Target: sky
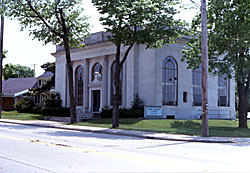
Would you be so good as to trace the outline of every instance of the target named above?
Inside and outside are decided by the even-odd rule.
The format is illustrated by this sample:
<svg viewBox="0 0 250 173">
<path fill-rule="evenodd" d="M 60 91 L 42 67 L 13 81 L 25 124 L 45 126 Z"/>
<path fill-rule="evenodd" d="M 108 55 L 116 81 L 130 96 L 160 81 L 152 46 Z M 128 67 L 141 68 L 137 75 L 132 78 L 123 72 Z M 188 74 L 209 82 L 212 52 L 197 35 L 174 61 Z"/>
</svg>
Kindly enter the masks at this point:
<svg viewBox="0 0 250 173">
<path fill-rule="evenodd" d="M 44 72 L 42 68 L 39 67 L 46 62 L 54 62 L 55 58 L 50 54 L 56 51 L 55 45 L 43 45 L 43 41 L 33 40 L 33 36 L 29 36 L 29 32 L 26 30 L 22 32 L 20 30 L 20 26 L 18 22 L 5 18 L 4 33 L 4 41 L 3 45 L 4 49 L 8 51 L 7 58 L 3 60 L 3 64 L 10 63 L 14 64 L 18 64 L 29 67 L 33 69 L 35 68 L 36 77 L 40 75 Z M 84 13 L 90 17 L 89 21 L 91 26 L 90 33 L 93 33 L 104 30 L 99 21 L 100 14 L 98 13 L 96 9 L 91 2 L 91 0 L 83 0 Z M 176 18 L 179 18 L 188 22 L 191 22 L 192 19 L 198 11 L 198 9 L 189 9 L 187 10 L 181 10 L 180 14 L 177 15 Z M 188 0 L 183 0 L 183 3 L 192 7 L 196 7 Z M 199 0 L 195 0 L 195 2 L 199 3 Z"/>
</svg>

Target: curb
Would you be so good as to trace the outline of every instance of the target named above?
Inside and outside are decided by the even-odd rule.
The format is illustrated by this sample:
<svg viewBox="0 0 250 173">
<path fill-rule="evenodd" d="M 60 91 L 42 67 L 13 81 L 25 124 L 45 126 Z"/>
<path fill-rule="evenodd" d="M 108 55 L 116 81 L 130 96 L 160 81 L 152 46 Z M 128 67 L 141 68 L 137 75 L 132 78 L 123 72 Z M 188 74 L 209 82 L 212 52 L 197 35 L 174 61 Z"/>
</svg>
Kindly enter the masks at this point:
<svg viewBox="0 0 250 173">
<path fill-rule="evenodd" d="M 112 135 L 125 136 L 141 138 L 147 139 L 164 140 L 172 141 L 187 142 L 209 143 L 237 143 L 237 142 L 229 140 L 216 140 L 198 139 L 185 139 L 177 138 L 159 137 L 153 136 L 140 134 L 136 134 L 128 133 L 124 131 L 121 129 L 116 129 L 115 133 L 112 129 L 97 130 L 85 129 L 81 129 L 69 127 L 62 127 L 53 125 L 39 124 L 34 124 L 22 122 L 15 122 L 0 120 L 0 123 L 4 123 L 21 125 L 34 126 L 36 127 L 51 128 L 65 130 L 77 131 L 82 132 L 89 132 L 101 134 L 107 134 Z"/>
</svg>

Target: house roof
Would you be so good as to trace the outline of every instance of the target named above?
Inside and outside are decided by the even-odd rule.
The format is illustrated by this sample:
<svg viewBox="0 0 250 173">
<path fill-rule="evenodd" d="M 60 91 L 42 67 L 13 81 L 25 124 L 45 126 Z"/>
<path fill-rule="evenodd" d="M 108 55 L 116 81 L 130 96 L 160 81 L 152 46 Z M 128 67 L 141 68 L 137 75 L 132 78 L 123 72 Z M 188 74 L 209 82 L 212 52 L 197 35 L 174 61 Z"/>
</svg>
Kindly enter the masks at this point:
<svg viewBox="0 0 250 173">
<path fill-rule="evenodd" d="M 53 77 L 54 74 L 52 72 L 48 71 L 45 72 L 41 75 L 37 77 L 37 79 L 42 78 L 48 78 Z"/>
<path fill-rule="evenodd" d="M 14 96 L 15 94 L 28 89 L 33 87 L 37 80 L 36 78 L 10 78 L 7 80 L 3 80 L 2 82 L 3 94 L 8 96 L 12 95 Z"/>
</svg>

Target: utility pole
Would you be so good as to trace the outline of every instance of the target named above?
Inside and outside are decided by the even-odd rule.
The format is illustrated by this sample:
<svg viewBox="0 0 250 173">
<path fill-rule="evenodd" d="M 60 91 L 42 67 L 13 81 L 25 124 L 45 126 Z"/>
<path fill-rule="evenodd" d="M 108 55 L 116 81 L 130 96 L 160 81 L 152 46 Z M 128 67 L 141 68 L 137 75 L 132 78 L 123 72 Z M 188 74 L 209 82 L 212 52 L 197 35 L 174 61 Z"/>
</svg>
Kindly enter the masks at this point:
<svg viewBox="0 0 250 173">
<path fill-rule="evenodd" d="M 207 137 L 209 136 L 208 121 L 208 43 L 207 24 L 207 19 L 206 4 L 206 0 L 201 0 L 201 21 L 202 25 L 201 40 L 201 44 L 202 70 L 202 113 L 202 137 Z"/>
<path fill-rule="evenodd" d="M 2 109 L 2 70 L 3 54 L 3 41 L 4 25 L 4 17 L 3 13 L 4 9 L 4 0 L 2 0 L 1 5 L 2 12 L 1 17 L 1 28 L 0 33 L 1 31 L 0 36 L 0 117 L 1 119 Z"/>
<path fill-rule="evenodd" d="M 37 64 L 32 64 L 30 65 L 34 65 L 34 73 L 36 76 L 35 69 L 36 65 L 39 65 Z"/>
</svg>

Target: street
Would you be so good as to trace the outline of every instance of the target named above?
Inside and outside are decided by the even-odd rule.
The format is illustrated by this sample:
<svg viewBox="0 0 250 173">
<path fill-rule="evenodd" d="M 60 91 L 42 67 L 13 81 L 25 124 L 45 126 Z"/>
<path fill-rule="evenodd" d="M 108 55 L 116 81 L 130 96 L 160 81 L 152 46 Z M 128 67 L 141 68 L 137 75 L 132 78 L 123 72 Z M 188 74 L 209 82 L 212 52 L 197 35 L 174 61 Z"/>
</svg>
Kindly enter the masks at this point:
<svg viewBox="0 0 250 173">
<path fill-rule="evenodd" d="M 219 172 L 249 172 L 249 162 L 248 155 L 250 152 L 250 144 L 226 144 L 204 143 L 181 142 L 160 140 L 155 140 L 131 137 L 92 133 L 56 129 L 31 126 L 17 125 L 4 123 L 0 123 L 0 173 L 18 173 L 41 172 L 95 172 Z"/>
</svg>

